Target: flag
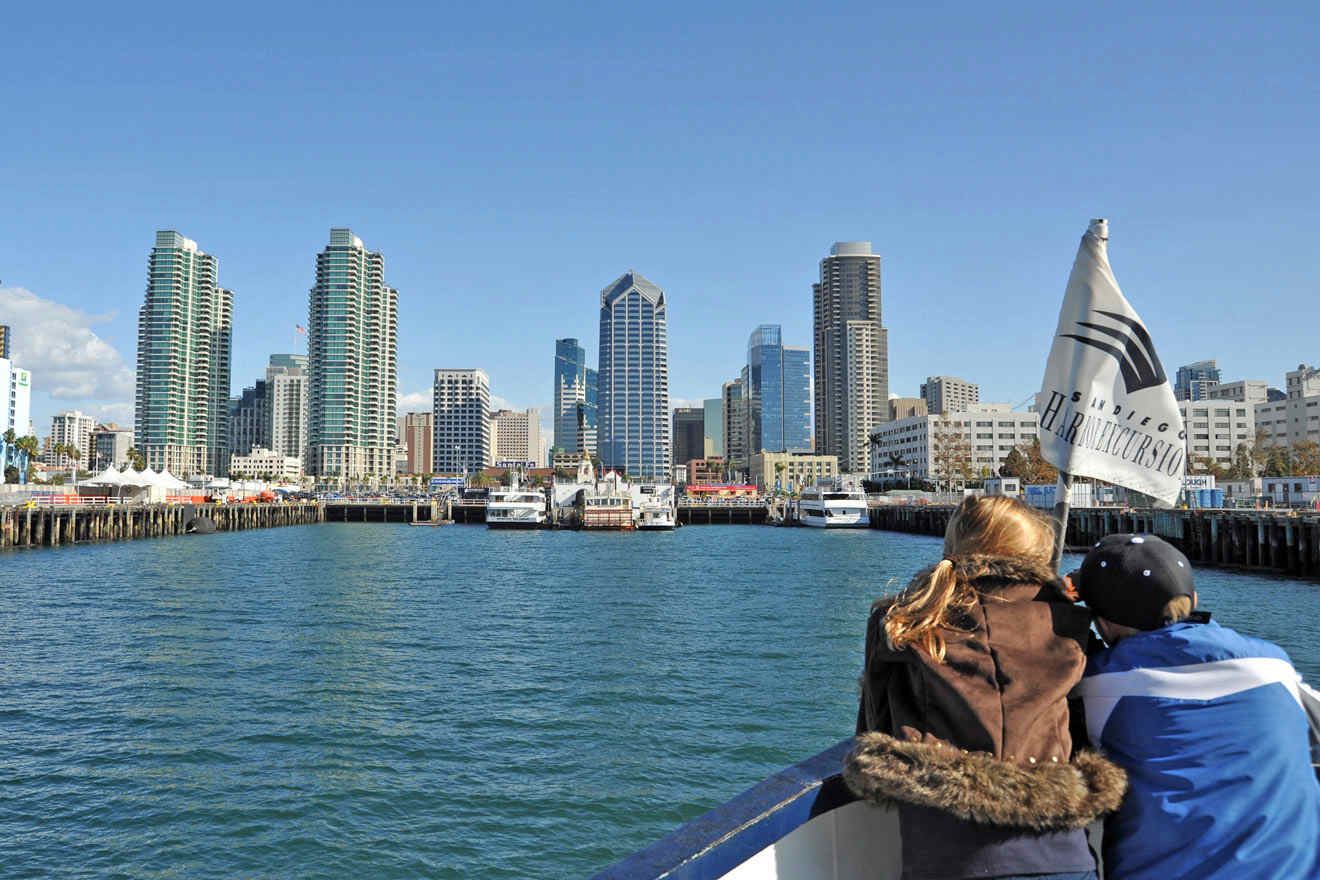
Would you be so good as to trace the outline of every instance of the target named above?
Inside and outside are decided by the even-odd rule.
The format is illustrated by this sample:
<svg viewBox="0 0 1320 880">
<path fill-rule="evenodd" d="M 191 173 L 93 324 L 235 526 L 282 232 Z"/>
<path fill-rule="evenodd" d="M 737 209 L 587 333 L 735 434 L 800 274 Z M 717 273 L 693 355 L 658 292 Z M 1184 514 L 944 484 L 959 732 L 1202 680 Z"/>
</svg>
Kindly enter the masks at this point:
<svg viewBox="0 0 1320 880">
<path fill-rule="evenodd" d="M 307 335 L 307 330 L 301 324 L 296 324 L 295 327 L 296 332 L 302 335 Z"/>
<path fill-rule="evenodd" d="M 1067 287 L 1038 402 L 1040 444 L 1043 457 L 1062 472 L 1108 481 L 1152 496 L 1167 506 L 1175 503 L 1181 489 L 1185 463 L 1185 431 L 1174 394 L 1145 325 L 1120 291 L 1109 264 L 1107 254 L 1108 226 L 1104 219 L 1093 220 L 1082 239 Z"/>
</svg>

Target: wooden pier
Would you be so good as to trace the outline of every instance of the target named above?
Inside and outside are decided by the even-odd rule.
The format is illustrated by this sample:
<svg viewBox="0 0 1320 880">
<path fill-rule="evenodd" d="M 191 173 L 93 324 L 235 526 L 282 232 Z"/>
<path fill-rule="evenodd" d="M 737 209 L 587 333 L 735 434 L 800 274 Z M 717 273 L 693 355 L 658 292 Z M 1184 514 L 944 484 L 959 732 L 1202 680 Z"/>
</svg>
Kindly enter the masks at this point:
<svg viewBox="0 0 1320 880">
<path fill-rule="evenodd" d="M 306 524 L 324 521 L 324 509 L 318 504 L 264 504 L 198 504 L 105 505 L 9 506 L 0 507 L 0 548 L 27 547 L 55 547 L 72 544 L 185 535 L 200 523 L 213 523 L 215 531 L 230 531 Z"/>
<path fill-rule="evenodd" d="M 1320 578 L 1320 513 L 1271 510 L 1169 510 L 1102 508 L 1086 508 L 1070 510 L 1067 538 L 1068 548 L 1083 551 L 1107 534 L 1122 533 L 1156 534 L 1178 547 L 1193 563 L 1273 571 L 1308 578 Z M 889 506 L 870 509 L 871 528 L 942 536 L 954 508 L 929 506 Z"/>
<path fill-rule="evenodd" d="M 677 522 L 682 525 L 721 524 L 765 524 L 769 518 L 768 510 L 765 502 L 750 503 L 738 501 L 723 502 L 703 499 L 700 503 L 685 503 L 682 499 L 677 503 Z"/>
</svg>

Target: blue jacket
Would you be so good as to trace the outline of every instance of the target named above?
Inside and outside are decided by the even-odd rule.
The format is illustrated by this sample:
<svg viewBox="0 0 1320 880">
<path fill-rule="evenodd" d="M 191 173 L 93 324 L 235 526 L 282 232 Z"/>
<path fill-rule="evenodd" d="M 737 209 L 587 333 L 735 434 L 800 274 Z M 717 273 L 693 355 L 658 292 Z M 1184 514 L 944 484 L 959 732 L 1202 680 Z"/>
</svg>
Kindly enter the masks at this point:
<svg viewBox="0 0 1320 880">
<path fill-rule="evenodd" d="M 1308 722 L 1297 695 L 1299 677 L 1282 648 L 1212 623 L 1185 622 L 1129 637 L 1090 658 L 1079 690 L 1092 743 L 1128 772 L 1130 788 L 1120 809 L 1106 820 L 1103 851 L 1106 878 L 1168 880 L 1175 878 L 1291 879 L 1320 878 L 1320 787 L 1310 762 Z"/>
</svg>

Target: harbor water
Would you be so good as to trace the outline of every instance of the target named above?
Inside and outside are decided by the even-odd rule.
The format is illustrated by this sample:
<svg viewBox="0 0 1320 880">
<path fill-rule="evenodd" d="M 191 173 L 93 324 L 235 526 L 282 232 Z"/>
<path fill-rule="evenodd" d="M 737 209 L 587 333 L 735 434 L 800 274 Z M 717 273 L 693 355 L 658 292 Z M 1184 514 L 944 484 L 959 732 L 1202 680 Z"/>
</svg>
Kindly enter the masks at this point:
<svg viewBox="0 0 1320 880">
<path fill-rule="evenodd" d="M 414 528 L 382 524 L 329 524 L 0 554 L 0 876 L 188 878 L 578 877 L 603 867 L 783 768 L 852 733 L 865 620 L 870 603 L 940 557 L 938 539 L 897 533 L 734 526 L 691 527 L 668 533 L 493 532 L 477 527 Z M 1320 584 L 1199 568 L 1201 602 L 1223 623 L 1282 644 L 1309 681 L 1320 681 Z"/>
</svg>

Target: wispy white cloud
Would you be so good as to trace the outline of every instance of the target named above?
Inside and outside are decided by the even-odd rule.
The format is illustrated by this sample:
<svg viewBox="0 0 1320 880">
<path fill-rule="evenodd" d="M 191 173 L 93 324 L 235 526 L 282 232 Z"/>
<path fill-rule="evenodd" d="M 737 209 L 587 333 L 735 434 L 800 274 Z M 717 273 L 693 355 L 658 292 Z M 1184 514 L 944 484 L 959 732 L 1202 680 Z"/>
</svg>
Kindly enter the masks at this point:
<svg viewBox="0 0 1320 880">
<path fill-rule="evenodd" d="M 428 391 L 398 394 L 398 410 L 400 414 L 410 412 L 430 411 L 433 405 L 433 394 Z"/>
<path fill-rule="evenodd" d="M 135 389 L 134 372 L 117 349 L 99 336 L 92 328 L 112 319 L 114 315 L 96 316 L 43 298 L 21 287 L 0 288 L 0 315 L 13 329 L 13 361 L 32 373 L 34 390 L 47 392 L 52 398 L 74 400 L 110 400 L 108 407 L 127 408 L 130 420 Z"/>
<path fill-rule="evenodd" d="M 103 422 L 112 423 L 118 423 L 121 427 L 132 428 L 134 416 L 134 405 L 130 403 L 113 403 L 101 405 L 97 409 L 97 415 Z"/>
</svg>

